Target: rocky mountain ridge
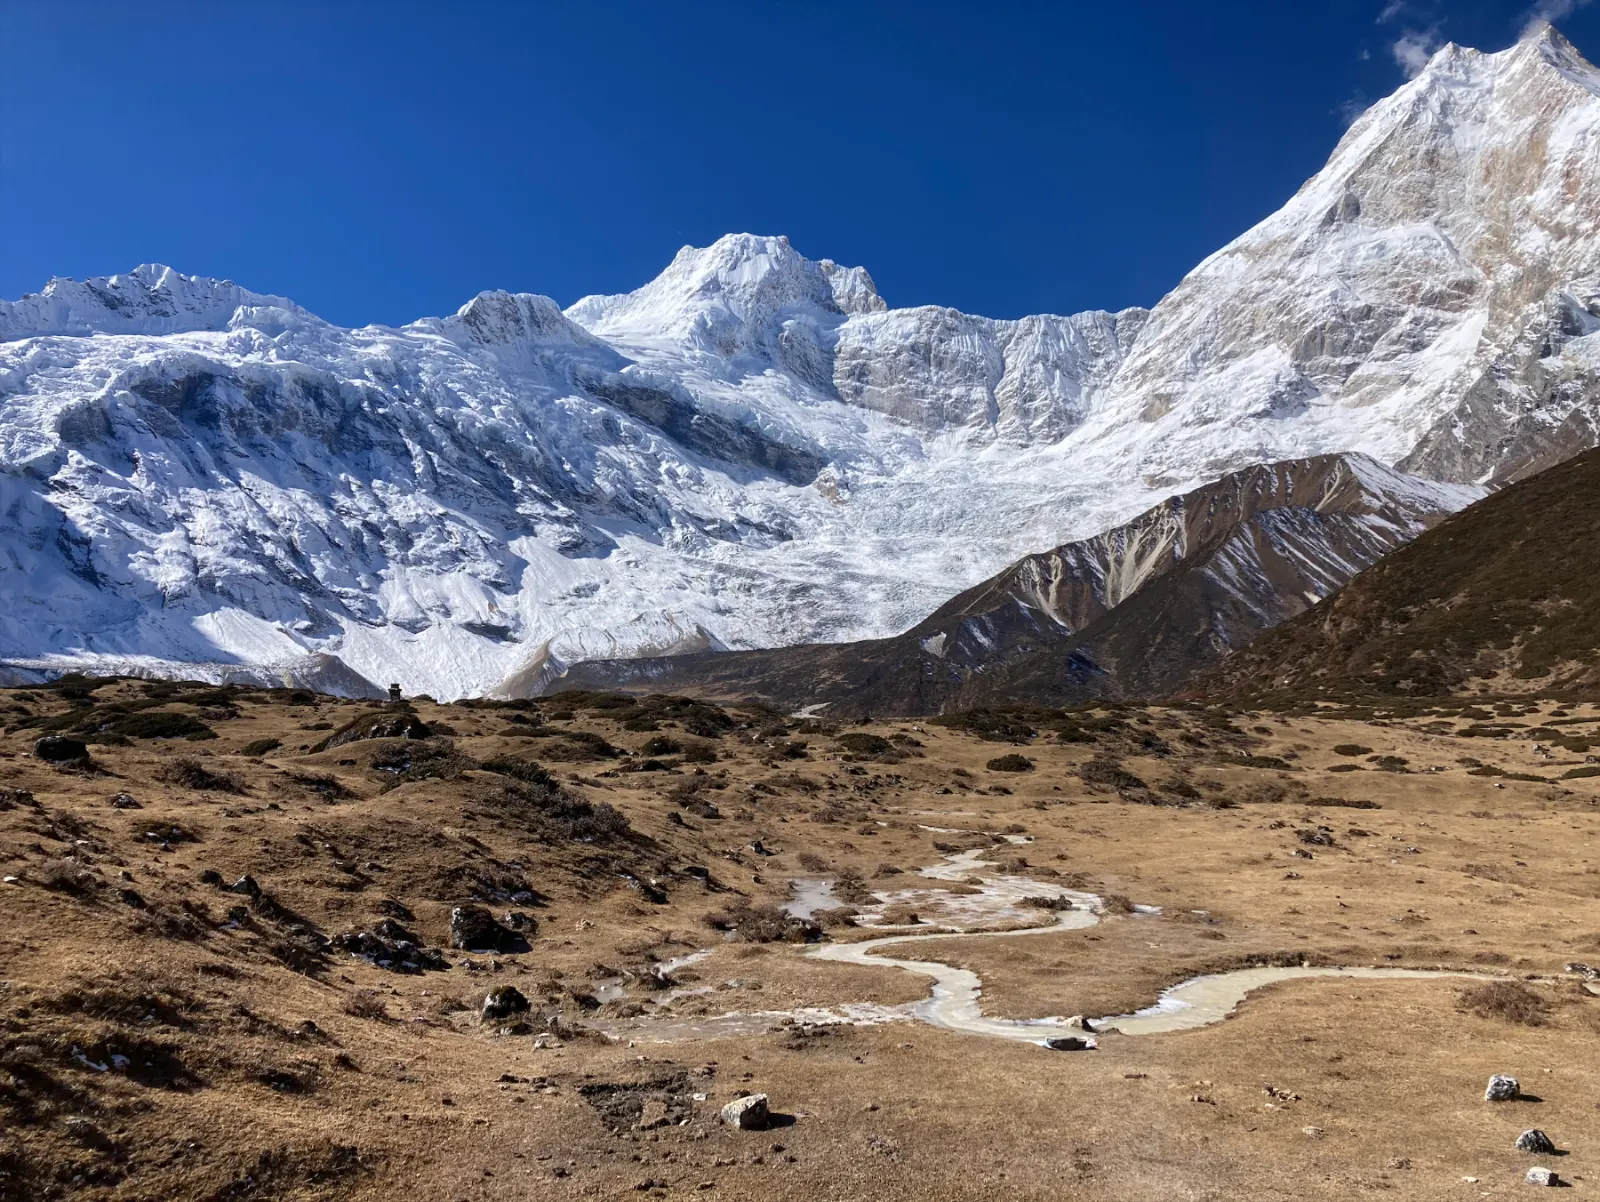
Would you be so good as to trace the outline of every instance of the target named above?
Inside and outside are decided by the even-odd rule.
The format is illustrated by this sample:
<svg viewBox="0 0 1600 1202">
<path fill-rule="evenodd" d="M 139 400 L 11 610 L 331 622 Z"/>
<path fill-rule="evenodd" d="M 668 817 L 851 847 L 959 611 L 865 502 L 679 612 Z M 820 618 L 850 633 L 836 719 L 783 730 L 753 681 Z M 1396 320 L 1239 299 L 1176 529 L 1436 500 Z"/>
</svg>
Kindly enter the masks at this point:
<svg viewBox="0 0 1600 1202">
<path fill-rule="evenodd" d="M 1600 595 L 1591 566 L 1600 552 L 1600 451 L 1592 450 L 1512 486 L 1450 518 L 1360 576 L 1345 588 L 1229 659 L 1201 683 L 1204 693 L 1221 698 L 1312 698 L 1384 695 L 1415 698 L 1455 694 L 1536 692 L 1591 694 L 1600 677 Z"/>
<path fill-rule="evenodd" d="M 1326 167 L 1276 214 L 1205 261 L 1153 309 L 998 321 L 934 307 L 890 310 L 865 270 L 802 257 L 785 239 L 735 235 L 681 253 L 657 281 L 622 297 L 588 297 L 563 311 L 548 297 L 485 292 L 454 314 L 397 327 L 335 328 L 287 300 L 157 267 L 80 283 L 55 280 L 40 294 L 0 305 L 0 510 L 12 531 L 0 577 L 12 604 L 0 618 L 0 658 L 19 679 L 62 668 L 320 684 L 365 692 L 389 682 L 440 697 L 537 692 L 577 661 L 882 637 L 904 630 L 1019 557 L 1107 531 L 1160 501 L 1251 465 L 1350 452 L 1439 481 L 1492 483 L 1521 476 L 1595 441 L 1600 343 L 1600 75 L 1548 27 L 1496 55 L 1452 47 L 1352 126 Z"/>
</svg>

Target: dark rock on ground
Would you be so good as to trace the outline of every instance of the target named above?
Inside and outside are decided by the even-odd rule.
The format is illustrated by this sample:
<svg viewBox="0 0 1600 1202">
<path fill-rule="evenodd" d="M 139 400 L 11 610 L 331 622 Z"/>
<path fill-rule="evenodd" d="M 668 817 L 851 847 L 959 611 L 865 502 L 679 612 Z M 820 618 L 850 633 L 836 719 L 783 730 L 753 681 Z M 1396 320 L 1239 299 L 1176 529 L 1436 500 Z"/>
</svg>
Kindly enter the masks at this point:
<svg viewBox="0 0 1600 1202">
<path fill-rule="evenodd" d="M 37 758 L 54 763 L 66 763 L 84 760 L 88 758 L 87 746 L 83 741 L 59 735 L 46 735 L 35 741 L 34 754 Z"/>
<path fill-rule="evenodd" d="M 426 948 L 419 937 L 391 919 L 381 919 L 371 930 L 348 932 L 337 936 L 331 941 L 335 947 L 365 959 L 377 967 L 396 972 L 419 973 L 432 970 L 441 971 L 449 968 L 449 963 L 438 950 Z"/>
<path fill-rule="evenodd" d="M 1557 1150 L 1553 1142 L 1543 1130 L 1534 1128 L 1524 1131 L 1515 1141 L 1516 1150 L 1539 1155 L 1551 1155 Z"/>
<path fill-rule="evenodd" d="M 516 953 L 530 950 L 527 940 L 520 934 L 504 927 L 482 906 L 466 905 L 453 908 L 450 921 L 450 933 L 451 947 L 470 951 Z"/>
<path fill-rule="evenodd" d="M 482 1014 L 485 1020 L 496 1020 L 510 1017 L 515 1014 L 526 1012 L 530 1009 L 529 999 L 519 990 L 511 985 L 500 985 L 489 991 L 482 1004 Z"/>
</svg>

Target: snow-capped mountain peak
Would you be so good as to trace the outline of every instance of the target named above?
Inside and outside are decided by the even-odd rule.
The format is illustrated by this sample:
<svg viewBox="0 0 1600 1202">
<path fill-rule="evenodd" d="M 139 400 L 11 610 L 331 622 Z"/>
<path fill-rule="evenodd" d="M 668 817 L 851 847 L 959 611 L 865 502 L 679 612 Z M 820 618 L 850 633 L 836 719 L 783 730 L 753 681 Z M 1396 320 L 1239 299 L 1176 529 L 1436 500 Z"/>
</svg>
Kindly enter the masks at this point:
<svg viewBox="0 0 1600 1202">
<path fill-rule="evenodd" d="M 1354 123 L 1325 167 L 1276 213 L 1203 262 L 1154 308 L 997 320 L 934 306 L 888 310 L 864 270 L 805 258 L 785 238 L 735 234 L 679 253 L 657 279 L 628 294 L 587 297 L 562 313 L 548 297 L 485 291 L 451 316 L 346 331 L 284 299 L 158 267 L 82 282 L 62 280 L 0 309 L 0 514 L 12 535 L 0 547 L 0 663 L 262 679 L 317 679 L 343 690 L 388 684 L 441 697 L 534 691 L 572 661 L 877 637 L 909 628 L 951 597 L 1027 554 L 1093 536 L 1172 496 L 1252 465 L 1350 451 L 1437 481 L 1494 482 L 1528 472 L 1600 440 L 1600 105 L 1595 70 L 1552 31 L 1494 55 L 1454 49 Z"/>
<path fill-rule="evenodd" d="M 664 272 L 642 288 L 623 295 L 585 297 L 566 310 L 569 318 L 598 335 L 623 343 L 673 343 L 728 360 L 763 346 L 777 337 L 783 322 L 797 318 L 832 326 L 847 313 L 883 311 L 886 307 L 865 268 L 843 268 L 829 260 L 813 262 L 794 250 L 787 237 L 729 234 L 705 248 L 683 247 Z"/>
<path fill-rule="evenodd" d="M 144 264 L 125 274 L 92 278 L 81 282 L 64 278 L 52 278 L 41 292 L 15 301 L 0 301 L 0 342 L 35 336 L 101 333 L 160 335 L 225 329 L 240 307 L 283 310 L 301 318 L 315 318 L 286 298 L 255 293 L 228 281 L 188 276 L 160 264 Z"/>
</svg>

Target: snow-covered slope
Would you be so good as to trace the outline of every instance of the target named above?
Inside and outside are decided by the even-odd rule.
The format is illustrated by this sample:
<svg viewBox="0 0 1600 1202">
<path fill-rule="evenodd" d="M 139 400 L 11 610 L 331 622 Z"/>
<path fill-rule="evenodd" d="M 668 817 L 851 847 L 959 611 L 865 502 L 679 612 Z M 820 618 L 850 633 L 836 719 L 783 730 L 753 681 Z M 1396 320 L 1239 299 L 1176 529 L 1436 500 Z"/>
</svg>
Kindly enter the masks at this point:
<svg viewBox="0 0 1600 1202">
<path fill-rule="evenodd" d="M 1440 483 L 1406 475 L 1362 455 L 1329 455 L 1242 468 L 1196 490 L 1166 499 L 1122 526 L 1028 557 L 955 597 L 910 630 L 887 639 L 586 663 L 572 667 L 558 688 L 643 690 L 758 699 L 789 712 L 822 712 L 831 717 L 908 716 L 1011 702 L 1057 705 L 1097 697 L 1168 696 L 1240 646 L 1341 588 L 1362 570 L 1486 493 L 1484 486 Z"/>
<path fill-rule="evenodd" d="M 1500 55 L 1446 48 L 1421 75 L 1356 122 L 1324 169 L 1279 213 L 1206 261 L 1153 310 L 997 321 L 938 308 L 888 310 L 865 270 L 805 259 L 783 239 L 735 235 L 680 253 L 664 274 L 633 294 L 586 298 L 563 313 L 549 298 L 484 292 L 453 316 L 395 328 L 335 328 L 286 300 L 153 266 L 0 304 L 1 661 L 19 664 L 385 685 L 438 695 L 532 691 L 573 660 L 874 637 L 901 630 L 1021 555 L 1103 531 L 1160 499 L 1253 463 L 1352 450 L 1447 481 L 1508 476 L 1593 442 L 1600 348 L 1600 82 L 1558 34 L 1544 30 Z"/>
</svg>

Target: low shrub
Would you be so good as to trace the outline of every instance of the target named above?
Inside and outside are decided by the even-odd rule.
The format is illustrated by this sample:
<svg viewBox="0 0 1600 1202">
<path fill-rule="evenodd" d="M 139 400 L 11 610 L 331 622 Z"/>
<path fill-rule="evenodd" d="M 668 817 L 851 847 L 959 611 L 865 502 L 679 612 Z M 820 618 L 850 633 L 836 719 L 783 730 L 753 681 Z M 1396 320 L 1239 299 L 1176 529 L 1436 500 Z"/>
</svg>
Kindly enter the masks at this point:
<svg viewBox="0 0 1600 1202">
<path fill-rule="evenodd" d="M 820 937 L 820 928 L 817 923 L 791 915 L 776 906 L 751 904 L 742 900 L 725 910 L 707 915 L 705 922 L 714 929 L 728 932 L 747 942 L 758 943 L 785 942 L 797 943 L 813 941 Z"/>
<path fill-rule="evenodd" d="M 165 710 L 147 710 L 118 718 L 110 724 L 110 732 L 128 738 L 183 738 L 197 741 L 217 738 L 214 730 L 191 715 Z"/>
<path fill-rule="evenodd" d="M 214 771 L 194 757 L 180 757 L 163 766 L 157 773 L 158 778 L 169 783 L 196 790 L 237 794 L 245 792 L 244 783 L 237 775 L 222 771 Z"/>
<path fill-rule="evenodd" d="M 1143 780 L 1123 767 L 1119 761 L 1109 757 L 1099 756 L 1079 766 L 1078 775 L 1085 784 L 1120 789 L 1142 789 L 1147 787 Z"/>
<path fill-rule="evenodd" d="M 866 732 L 853 731 L 838 735 L 835 740 L 836 744 L 845 751 L 853 754 L 873 756 L 885 754 L 893 750 L 893 746 L 889 740 Z"/>
<path fill-rule="evenodd" d="M 1530 1026 L 1542 1026 L 1548 1019 L 1549 1005 L 1546 1000 L 1523 984 L 1512 981 L 1497 981 L 1463 990 L 1460 997 L 1463 1008 L 1479 1017 Z"/>
<path fill-rule="evenodd" d="M 683 746 L 682 754 L 683 762 L 687 764 L 708 764 L 717 762 L 718 756 L 714 747 L 707 743 L 690 743 Z"/>
<path fill-rule="evenodd" d="M 988 760 L 985 766 L 992 771 L 1014 773 L 1019 773 L 1032 771 L 1034 767 L 1033 761 L 1020 754 L 1011 753 Z"/>
</svg>

